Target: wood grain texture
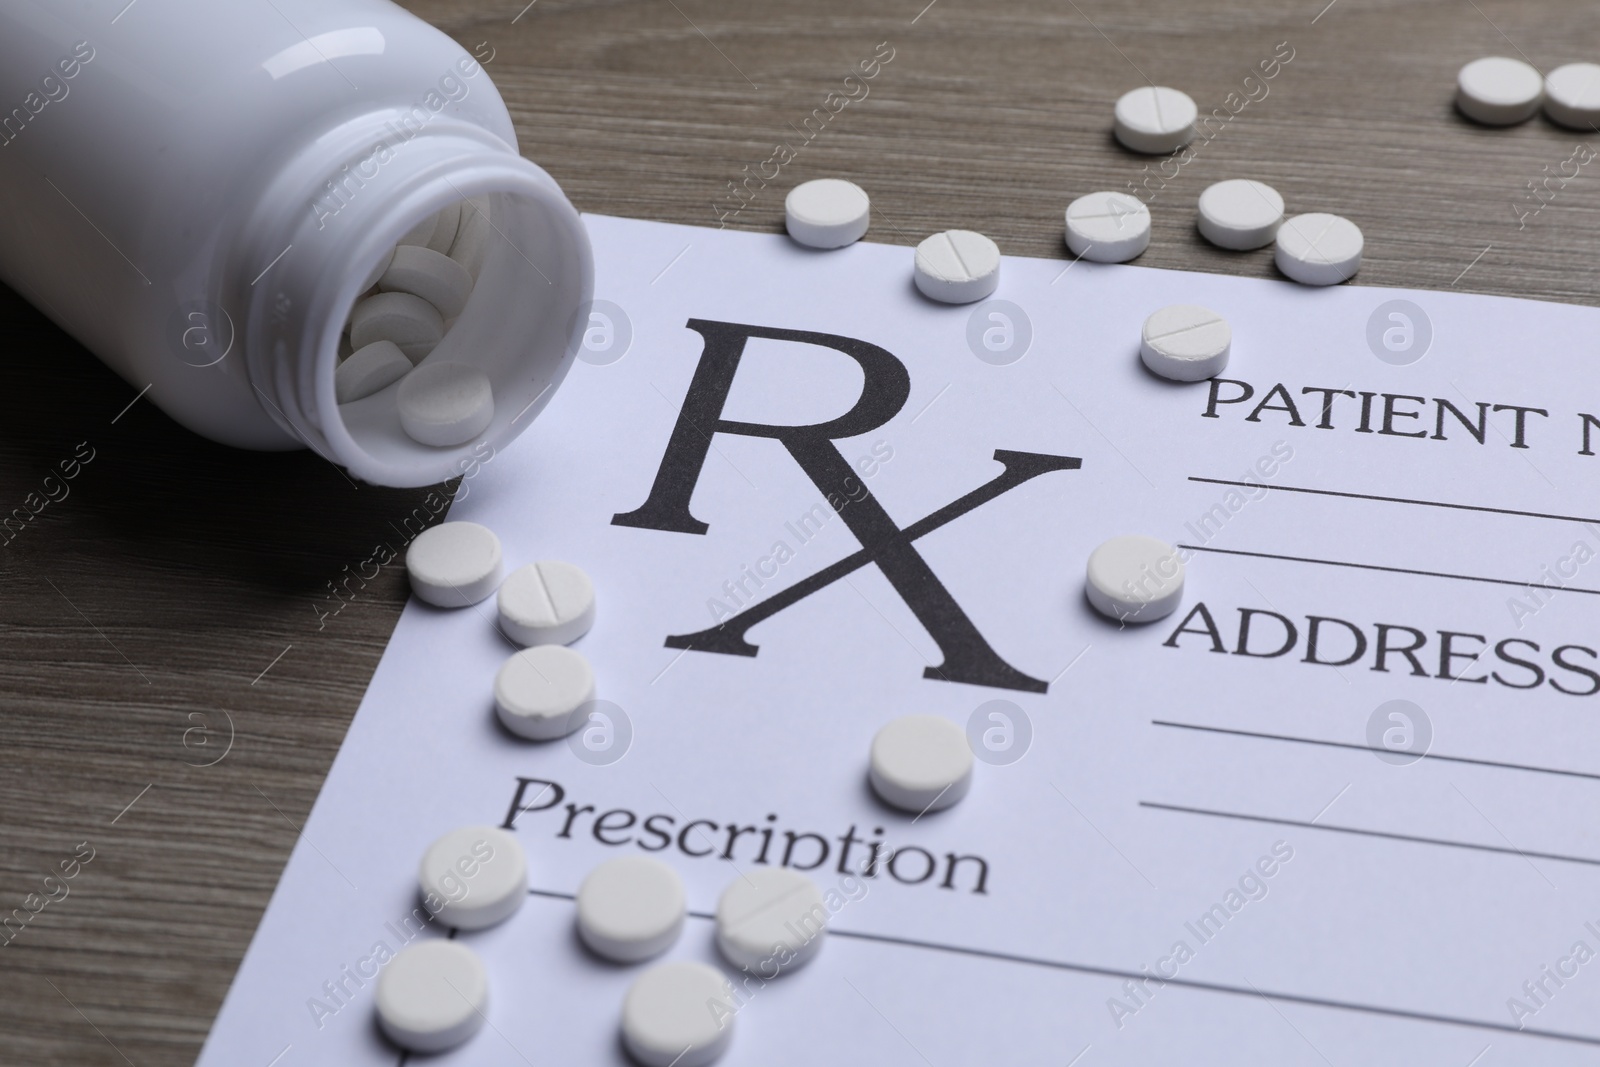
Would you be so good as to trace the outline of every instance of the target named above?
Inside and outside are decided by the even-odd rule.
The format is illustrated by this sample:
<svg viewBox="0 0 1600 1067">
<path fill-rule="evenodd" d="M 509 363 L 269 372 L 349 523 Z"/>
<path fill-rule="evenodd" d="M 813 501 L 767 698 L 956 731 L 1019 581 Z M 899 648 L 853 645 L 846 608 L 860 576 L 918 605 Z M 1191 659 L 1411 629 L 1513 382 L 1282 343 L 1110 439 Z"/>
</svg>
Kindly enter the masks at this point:
<svg viewBox="0 0 1600 1067">
<path fill-rule="evenodd" d="M 1229 0 L 832 0 L 732 3 L 721 0 L 539 0 L 518 15 L 519 0 L 413 0 L 408 7 L 480 53 L 514 113 L 525 154 L 545 166 L 585 211 L 713 226 L 729 189 L 785 142 L 802 149 L 727 225 L 776 232 L 785 189 L 812 176 L 849 176 L 874 196 L 874 240 L 910 245 L 934 230 L 961 226 L 989 233 L 1007 253 L 1062 258 L 1061 211 L 1073 196 L 1142 179 L 1147 161 L 1120 150 L 1108 134 L 1114 97 L 1149 79 L 1186 89 L 1209 114 L 1284 40 L 1295 52 L 1287 67 L 1155 195 L 1149 266 L 1274 277 L 1269 251 L 1229 255 L 1206 246 L 1193 231 L 1193 201 L 1210 181 L 1248 176 L 1275 184 L 1295 211 L 1328 210 L 1354 218 L 1368 237 L 1360 284 L 1465 290 L 1591 304 L 1600 302 L 1600 160 L 1520 227 L 1517 210 L 1538 207 L 1528 191 L 1586 138 L 1539 120 L 1506 131 L 1474 127 L 1452 112 L 1454 71 L 1471 57 L 1520 53 L 1542 68 L 1600 56 L 1600 12 L 1558 0 L 1334 0 Z M 311 455 L 248 455 L 200 441 L 141 401 L 117 418 L 134 393 L 13 293 L 0 289 L 0 512 L 18 505 L 86 440 L 95 453 L 69 491 L 0 551 L 0 913 L 10 912 L 82 841 L 96 858 L 0 952 L 0 1062 L 33 1067 L 192 1063 L 404 602 L 405 580 L 396 561 L 329 619 L 328 591 L 380 548 L 404 543 L 398 525 L 425 493 L 358 488 Z M 895 52 L 860 98 L 808 140 L 796 129 L 843 79 L 883 41 Z"/>
</svg>

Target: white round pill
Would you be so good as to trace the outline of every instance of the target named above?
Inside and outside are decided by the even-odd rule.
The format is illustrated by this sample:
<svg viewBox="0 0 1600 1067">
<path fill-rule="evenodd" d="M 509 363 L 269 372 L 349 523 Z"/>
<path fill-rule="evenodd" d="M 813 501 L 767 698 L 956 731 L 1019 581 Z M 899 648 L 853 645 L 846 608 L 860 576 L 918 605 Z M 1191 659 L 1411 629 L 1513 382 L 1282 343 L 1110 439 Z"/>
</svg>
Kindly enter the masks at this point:
<svg viewBox="0 0 1600 1067">
<path fill-rule="evenodd" d="M 567 735 L 582 725 L 585 720 L 579 709 L 595 699 L 594 675 L 589 663 L 581 654 L 560 645 L 539 645 L 513 654 L 504 663 L 495 678 L 494 692 L 497 714 L 503 725 L 514 734 L 533 740 L 549 740 Z"/>
<path fill-rule="evenodd" d="M 526 857 L 516 837 L 501 829 L 485 826 L 464 826 L 443 834 L 428 847 L 419 866 L 419 883 L 426 907 L 442 925 L 475 931 L 498 924 L 516 912 L 528 894 Z"/>
<path fill-rule="evenodd" d="M 1140 352 L 1142 362 L 1155 374 L 1174 381 L 1191 382 L 1212 377 L 1224 370 L 1230 357 L 1231 328 L 1225 319 L 1209 309 L 1195 305 L 1172 305 L 1158 310 L 1147 317 L 1142 330 Z"/>
<path fill-rule="evenodd" d="M 443 321 L 437 309 L 427 301 L 409 293 L 381 292 L 356 304 L 350 318 L 350 335 L 353 348 L 359 349 L 378 340 L 390 340 L 415 364 L 433 350 L 444 334 Z"/>
<path fill-rule="evenodd" d="M 854 243 L 867 232 L 870 221 L 870 202 L 867 193 L 854 183 L 839 179 L 817 179 L 797 185 L 787 195 L 785 203 L 786 228 L 792 239 L 805 246 L 820 249 L 835 249 Z"/>
<path fill-rule="evenodd" d="M 1284 218 L 1284 200 L 1276 190 L 1261 182 L 1245 179 L 1232 179 L 1214 183 L 1201 193 L 1198 203 L 1198 228 L 1203 237 L 1215 245 L 1232 250 L 1249 250 L 1262 247 L 1272 242 Z"/>
<path fill-rule="evenodd" d="M 1276 236 L 1275 263 L 1282 273 L 1293 280 L 1308 285 L 1330 285 L 1339 283 L 1354 275 L 1360 266 L 1364 242 L 1362 233 L 1355 224 L 1340 216 L 1323 213 L 1296 215 L 1285 220 Z"/>
<path fill-rule="evenodd" d="M 1170 614 L 1181 602 L 1184 580 L 1184 566 L 1175 548 L 1157 539 L 1140 535 L 1124 535 L 1107 540 L 1091 553 L 1087 566 L 1086 594 L 1092 606 L 1106 616 L 1120 621 L 1149 622 Z"/>
<path fill-rule="evenodd" d="M 438 939 L 415 942 L 398 952 L 381 971 L 374 999 L 381 1030 L 393 1043 L 408 1051 L 422 1053 L 440 1052 L 455 1047 L 475 1035 L 483 1026 L 488 997 L 488 981 L 485 969 L 476 954 L 460 942 Z"/>
<path fill-rule="evenodd" d="M 623 1003 L 622 1032 L 626 1051 L 644 1067 L 705 1067 L 721 1057 L 732 1040 L 734 1012 L 732 988 L 719 971 L 704 964 L 680 961 L 660 964 L 644 972 L 633 982 Z"/>
<path fill-rule="evenodd" d="M 523 566 L 506 578 L 498 593 L 498 612 L 501 630 L 513 641 L 524 647 L 551 644 L 570 644 L 589 630 L 595 618 L 595 592 L 592 582 L 582 569 L 570 563 L 547 560 Z"/>
<path fill-rule="evenodd" d="M 1147 207 L 1138 198 L 1103 190 L 1080 197 L 1070 203 L 1065 212 L 1065 242 L 1073 254 L 1093 262 L 1122 263 L 1137 257 L 1149 246 L 1151 231 L 1151 217 Z"/>
<path fill-rule="evenodd" d="M 891 806 L 920 815 L 952 806 L 966 795 L 970 786 L 974 760 L 965 732 L 949 720 L 934 715 L 912 714 L 892 721 L 879 730 L 872 741 L 870 752 L 870 782 L 878 796 Z"/>
<path fill-rule="evenodd" d="M 1600 65 L 1592 63 L 1572 63 L 1556 68 L 1545 79 L 1544 112 L 1551 120 L 1565 127 L 1581 130 L 1600 130 Z"/>
<path fill-rule="evenodd" d="M 449 361 L 422 364 L 403 379 L 398 389 L 397 400 L 401 425 L 407 435 L 422 444 L 438 447 L 448 447 L 466 443 L 484 431 L 493 419 L 494 405 L 492 386 L 486 374 L 469 364 Z"/>
<path fill-rule="evenodd" d="M 1544 79 L 1534 67 L 1518 59 L 1496 56 L 1475 60 L 1462 67 L 1458 74 L 1457 106 L 1468 117 L 1486 125 L 1505 126 L 1519 123 L 1533 116 L 1539 109 L 1544 89 Z"/>
<path fill-rule="evenodd" d="M 390 264 L 378 281 L 380 290 L 406 292 L 424 299 L 435 307 L 443 319 L 451 319 L 461 314 L 473 290 L 473 277 L 467 268 L 448 256 L 425 247 L 407 246 L 396 247 Z"/>
<path fill-rule="evenodd" d="M 598 955 L 616 962 L 638 962 L 665 952 L 679 937 L 686 917 L 686 896 L 682 881 L 673 869 L 656 859 L 638 856 L 624 856 L 606 861 L 593 869 L 583 881 L 576 896 L 577 926 L 582 941 Z"/>
<path fill-rule="evenodd" d="M 998 286 L 1001 258 L 997 245 L 984 235 L 972 231 L 950 230 L 931 235 L 919 244 L 915 253 L 914 278 L 916 286 L 925 296 L 940 302 L 957 304 L 974 302 L 991 295 Z"/>
<path fill-rule="evenodd" d="M 392 341 L 380 340 L 369 344 L 347 356 L 335 369 L 335 395 L 338 403 L 343 404 L 364 398 L 385 388 L 412 371 L 414 365 Z"/>
<path fill-rule="evenodd" d="M 789 969 L 804 965 L 820 951 L 830 915 L 819 886 L 803 873 L 783 867 L 752 866 L 732 881 L 719 899 L 716 911 L 716 942 L 725 959 L 741 968 Z"/>
<path fill-rule="evenodd" d="M 413 592 L 424 602 L 441 607 L 455 608 L 477 603 L 491 594 L 500 583 L 502 574 L 502 552 L 498 537 L 488 528 L 472 522 L 451 521 L 429 528 L 415 538 L 407 549 L 405 563 Z"/>
<path fill-rule="evenodd" d="M 1196 131 L 1197 106 L 1191 97 L 1181 91 L 1167 87 L 1146 86 L 1131 90 L 1119 97 L 1114 109 L 1114 130 L 1117 140 L 1132 151 L 1147 154 L 1166 154 L 1184 146 L 1194 138 Z"/>
</svg>

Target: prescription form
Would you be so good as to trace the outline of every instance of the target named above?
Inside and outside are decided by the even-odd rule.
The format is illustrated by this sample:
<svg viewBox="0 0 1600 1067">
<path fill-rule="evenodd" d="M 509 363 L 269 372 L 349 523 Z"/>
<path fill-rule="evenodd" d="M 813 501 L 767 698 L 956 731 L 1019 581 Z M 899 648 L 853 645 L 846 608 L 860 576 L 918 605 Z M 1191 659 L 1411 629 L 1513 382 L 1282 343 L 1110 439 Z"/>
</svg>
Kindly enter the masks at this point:
<svg viewBox="0 0 1600 1067">
<path fill-rule="evenodd" d="M 599 298 L 569 379 L 521 439 L 470 470 L 449 517 L 485 523 L 502 538 L 508 569 L 548 557 L 582 565 L 599 590 L 598 622 L 575 646 L 595 667 L 600 704 L 568 741 L 524 742 L 497 725 L 490 688 L 511 647 L 493 629 L 494 601 L 451 612 L 408 604 L 201 1055 L 203 1066 L 394 1065 L 408 1060 L 376 1033 L 372 991 L 388 957 L 416 938 L 455 936 L 479 953 L 490 976 L 488 1026 L 440 1065 L 621 1064 L 619 1006 L 641 967 L 599 962 L 575 939 L 572 894 L 595 864 L 617 855 L 655 855 L 685 879 L 691 915 L 669 958 L 716 963 L 740 985 L 728 1065 L 1591 1064 L 1600 1053 L 1600 502 L 1600 310 L 1458 294 L 1296 284 L 1120 266 L 1008 258 L 993 301 L 938 306 L 913 291 L 911 248 L 869 244 L 818 254 L 776 237 L 590 216 Z M 814 962 L 769 982 L 747 981 L 715 956 L 711 912 L 728 882 L 761 862 L 803 868 L 830 894 L 831 934 Z M 417 863 L 431 840 L 462 823 L 509 827 L 527 850 L 531 895 L 509 921 L 458 934 L 418 920 Z M 867 786 L 867 746 L 882 724 L 917 711 L 963 725 L 979 756 L 968 797 L 920 818 L 883 807 Z M 1136 531 L 1182 546 L 1187 580 L 1179 609 L 1160 621 L 1119 626 L 1084 603 L 1085 558 L 1105 539 Z M 1169 303 L 1204 304 L 1232 324 L 1232 359 L 1218 381 L 1180 384 L 1151 376 L 1136 356 L 1144 317 Z"/>
</svg>

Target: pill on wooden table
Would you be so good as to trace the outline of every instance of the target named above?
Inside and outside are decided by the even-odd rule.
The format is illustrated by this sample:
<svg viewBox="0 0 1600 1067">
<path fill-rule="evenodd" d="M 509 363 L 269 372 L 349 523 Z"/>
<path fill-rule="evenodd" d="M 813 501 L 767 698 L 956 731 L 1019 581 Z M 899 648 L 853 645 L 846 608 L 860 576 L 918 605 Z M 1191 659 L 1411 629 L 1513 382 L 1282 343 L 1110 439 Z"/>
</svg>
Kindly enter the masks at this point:
<svg viewBox="0 0 1600 1067">
<path fill-rule="evenodd" d="M 1151 218 L 1147 207 L 1137 198 L 1116 192 L 1100 191 L 1077 198 L 1068 205 L 1065 215 L 1065 241 L 1070 251 L 1081 258 L 1100 263 L 1122 263 L 1137 257 L 1149 246 L 1151 231 Z"/>
<path fill-rule="evenodd" d="M 490 202 L 487 196 L 470 198 L 462 204 L 461 219 L 456 239 L 449 251 L 450 257 L 463 265 L 476 281 L 480 273 L 489 250 L 491 241 L 496 235 L 490 219 Z"/>
<path fill-rule="evenodd" d="M 461 942 L 430 938 L 402 948 L 381 970 L 375 995 L 376 1010 L 381 1030 L 393 1043 L 410 1052 L 433 1053 L 456 1047 L 475 1035 L 483 1025 L 488 1004 L 488 983 L 486 971 L 476 954 Z"/>
<path fill-rule="evenodd" d="M 660 964 L 645 971 L 634 982 L 625 997 L 622 1014 L 623 1043 L 630 1055 L 644 1067 L 705 1067 L 718 1059 L 732 1042 L 734 1014 L 732 987 L 719 971 L 704 964 L 680 961 Z"/>
<path fill-rule="evenodd" d="M 1213 377 L 1225 368 L 1230 357 L 1231 329 L 1225 318 L 1208 309 L 1197 305 L 1172 305 L 1153 312 L 1146 320 L 1142 329 L 1140 355 L 1145 366 L 1157 375 L 1174 381 L 1191 382 Z"/>
<path fill-rule="evenodd" d="M 576 896 L 577 926 L 582 941 L 598 955 L 617 962 L 639 962 L 664 952 L 679 938 L 686 917 L 686 893 L 677 872 L 660 861 L 649 857 L 625 856 L 608 860 L 592 870 L 583 881 Z"/>
<path fill-rule="evenodd" d="M 1214 183 L 1201 193 L 1198 203 L 1200 233 L 1213 244 L 1231 250 L 1248 250 L 1262 247 L 1272 242 L 1284 217 L 1284 200 L 1278 192 L 1264 183 L 1246 179 L 1232 179 Z"/>
<path fill-rule="evenodd" d="M 443 254 L 447 253 L 453 244 L 458 234 L 461 211 L 461 203 L 457 201 L 440 210 L 435 217 L 435 226 L 424 246 L 431 250 Z"/>
<path fill-rule="evenodd" d="M 1197 106 L 1189 95 L 1173 88 L 1157 86 L 1145 86 L 1128 91 L 1119 98 L 1114 109 L 1114 130 L 1117 140 L 1130 150 L 1145 154 L 1166 154 L 1184 146 L 1194 138 L 1196 131 Z"/>
<path fill-rule="evenodd" d="M 774 965 L 787 969 L 799 967 L 814 957 L 821 948 L 830 915 L 819 887 L 810 877 L 789 867 L 753 866 L 732 880 L 718 901 L 716 912 L 716 942 L 727 961 L 741 968 L 762 968 L 765 976 Z"/>
<path fill-rule="evenodd" d="M 478 603 L 495 591 L 502 578 L 502 553 L 499 538 L 486 527 L 473 522 L 451 521 L 429 528 L 415 538 L 407 549 L 405 563 L 412 590 L 423 601 L 437 606 L 453 608 Z"/>
<path fill-rule="evenodd" d="M 513 654 L 505 661 L 494 679 L 494 696 L 498 718 L 510 732 L 531 740 L 549 740 L 570 734 L 584 723 L 585 717 L 580 710 L 595 699 L 594 675 L 588 661 L 579 653 L 560 645 L 539 645 Z"/>
<path fill-rule="evenodd" d="M 337 402 L 343 404 L 364 398 L 385 388 L 412 371 L 414 365 L 392 341 L 380 340 L 367 345 L 345 357 L 335 370 L 335 393 Z"/>
<path fill-rule="evenodd" d="M 378 340 L 392 340 L 414 364 L 421 361 L 438 343 L 444 335 L 443 319 L 437 309 L 427 301 L 410 293 L 381 292 L 356 304 L 351 314 L 350 333 L 352 347 L 359 349 Z"/>
<path fill-rule="evenodd" d="M 422 444 L 439 447 L 459 445 L 472 440 L 485 430 L 493 420 L 494 406 L 492 386 L 486 374 L 469 364 L 450 361 L 439 361 L 420 365 L 402 380 L 396 395 L 401 425 L 407 435 Z"/>
<path fill-rule="evenodd" d="M 467 268 L 448 256 L 425 247 L 411 246 L 398 246 L 387 269 L 377 282 L 381 290 L 407 292 L 426 300 L 436 308 L 443 319 L 452 319 L 460 314 L 472 292 L 474 280 Z"/>
<path fill-rule="evenodd" d="M 1551 120 L 1565 127 L 1581 130 L 1594 130 L 1600 127 L 1600 65 L 1592 63 L 1571 63 L 1552 70 L 1545 80 L 1544 112 Z"/>
<path fill-rule="evenodd" d="M 972 231 L 950 230 L 935 234 L 920 242 L 915 253 L 914 278 L 917 288 L 927 297 L 945 303 L 969 303 L 991 295 L 998 286 L 1001 258 L 997 245 L 984 235 Z"/>
<path fill-rule="evenodd" d="M 820 249 L 835 249 L 854 243 L 867 232 L 870 222 L 870 202 L 867 193 L 854 183 L 839 179 L 818 179 L 799 184 L 788 193 L 785 203 L 786 228 L 792 239 L 805 246 Z"/>
<path fill-rule="evenodd" d="M 595 618 L 595 592 L 591 580 L 581 568 L 561 561 L 547 560 L 523 566 L 508 576 L 498 592 L 498 612 L 501 630 L 511 640 L 524 647 L 549 644 L 570 644 L 589 630 Z"/>
<path fill-rule="evenodd" d="M 918 815 L 950 807 L 962 799 L 969 791 L 974 760 L 965 732 L 954 723 L 935 715 L 913 714 L 893 720 L 878 731 L 871 744 L 869 778 L 874 791 L 889 805 Z"/>
<path fill-rule="evenodd" d="M 372 289 L 387 269 L 394 255 L 394 248 L 390 248 L 381 256 L 362 286 L 363 292 Z"/>
<path fill-rule="evenodd" d="M 1120 621 L 1149 622 L 1170 614 L 1181 602 L 1184 580 L 1184 565 L 1174 547 L 1157 539 L 1141 535 L 1124 535 L 1105 541 L 1091 553 L 1087 565 L 1086 594 L 1091 605 L 1102 614 Z"/>
<path fill-rule="evenodd" d="M 1323 213 L 1311 213 L 1290 217 L 1280 226 L 1276 239 L 1275 262 L 1279 270 L 1292 280 L 1309 285 L 1330 285 L 1339 283 L 1354 275 L 1359 270 L 1364 242 L 1362 232 L 1354 223 L 1340 216 Z"/>
<path fill-rule="evenodd" d="M 1519 123 L 1533 116 L 1539 109 L 1544 90 L 1544 79 L 1534 67 L 1521 60 L 1499 56 L 1477 59 L 1462 67 L 1458 73 L 1457 106 L 1468 117 L 1486 125 L 1505 126 Z"/>
<path fill-rule="evenodd" d="M 419 884 L 426 907 L 442 925 L 476 931 L 498 924 L 516 912 L 528 894 L 527 859 L 516 837 L 504 830 L 487 826 L 466 826 L 449 831 L 433 842 L 424 854 L 419 867 Z"/>
</svg>

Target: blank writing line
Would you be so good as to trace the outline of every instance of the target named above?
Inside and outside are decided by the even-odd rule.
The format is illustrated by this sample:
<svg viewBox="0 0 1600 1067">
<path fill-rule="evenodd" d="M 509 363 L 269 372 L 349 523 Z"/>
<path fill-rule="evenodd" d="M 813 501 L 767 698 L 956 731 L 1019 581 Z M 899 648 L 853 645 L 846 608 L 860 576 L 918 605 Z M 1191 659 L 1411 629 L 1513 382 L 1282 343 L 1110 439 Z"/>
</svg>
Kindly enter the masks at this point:
<svg viewBox="0 0 1600 1067">
<path fill-rule="evenodd" d="M 1600 867 L 1600 859 L 1550 853 L 1526 851 L 1508 847 L 1366 829 L 1244 813 L 1238 813 L 1144 801 L 1140 801 L 1141 807 L 1228 819 L 1290 826 L 1414 843 L 1425 844 L 1525 857 L 1532 857 Z"/>
<path fill-rule="evenodd" d="M 1198 724 L 1151 719 L 1153 725 L 1226 735 L 1281 741 L 1385 754 L 1392 751 L 1363 744 L 1260 732 Z M 1429 752 L 1423 753 L 1396 752 L 1395 754 L 1427 759 L 1540 773 L 1600 780 L 1600 774 L 1575 770 L 1535 766 L 1483 759 L 1444 755 Z"/>
<path fill-rule="evenodd" d="M 1179 544 L 1179 548 L 1187 550 L 1248 557 L 1396 573 L 1511 586 L 1524 589 L 1536 583 L 1527 581 L 1512 580 L 1362 563 L 1220 548 L 1197 545 Z M 1540 588 L 1554 588 L 1560 591 L 1600 596 L 1600 590 L 1568 586 L 1548 587 Z"/>
<path fill-rule="evenodd" d="M 1296 994 L 1260 990 L 1254 987 L 1179 978 L 1155 979 L 1158 984 L 1199 991 L 1271 1000 L 1422 1022 L 1456 1026 L 1600 1047 L 1600 1037 L 1522 1027 L 1510 1024 Z M 1052 960 L 1040 957 L 885 935 L 842 930 L 829 927 L 828 936 L 945 953 L 1096 976 L 1139 981 L 1153 980 L 1148 972 Z M 530 888 L 530 895 L 569 901 L 575 899 L 572 894 Z M 713 920 L 712 914 L 690 911 L 690 918 Z"/>
<path fill-rule="evenodd" d="M 1600 523 L 1600 519 L 1486 506 L 1340 491 L 1190 476 L 1188 480 L 1193 482 L 1232 486 L 1245 488 L 1328 496 L 1489 513 L 1581 523 Z"/>
</svg>

